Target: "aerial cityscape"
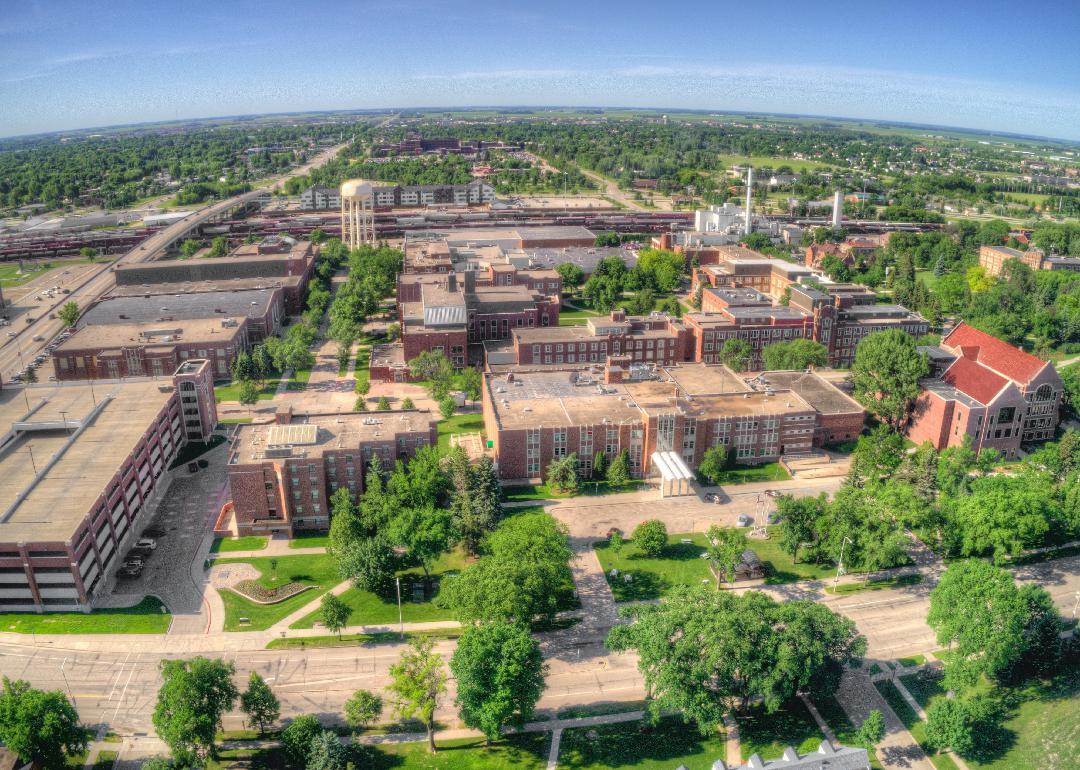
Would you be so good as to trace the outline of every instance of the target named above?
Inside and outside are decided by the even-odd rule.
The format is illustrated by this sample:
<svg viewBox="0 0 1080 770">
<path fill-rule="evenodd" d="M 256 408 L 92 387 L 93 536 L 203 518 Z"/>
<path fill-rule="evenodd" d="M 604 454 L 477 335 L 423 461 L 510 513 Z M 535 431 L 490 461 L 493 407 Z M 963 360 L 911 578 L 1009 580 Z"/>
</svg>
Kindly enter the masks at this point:
<svg viewBox="0 0 1080 770">
<path fill-rule="evenodd" d="M 56 3 L 6 8 L 0 43 L 0 770 L 1072 770 L 1080 765 L 1080 12 L 1039 2 L 1022 15 L 1045 22 L 1036 52 L 1001 45 L 1018 28 L 1018 9 L 994 4 L 724 4 L 352 2 Z"/>
</svg>

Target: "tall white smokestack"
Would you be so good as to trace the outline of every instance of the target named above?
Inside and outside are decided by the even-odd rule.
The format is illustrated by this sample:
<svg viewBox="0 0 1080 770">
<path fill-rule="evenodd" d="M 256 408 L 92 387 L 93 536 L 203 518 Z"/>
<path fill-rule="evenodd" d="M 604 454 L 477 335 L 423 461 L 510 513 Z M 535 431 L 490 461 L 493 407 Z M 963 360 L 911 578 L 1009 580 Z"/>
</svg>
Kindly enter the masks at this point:
<svg viewBox="0 0 1080 770">
<path fill-rule="evenodd" d="M 745 213 L 744 234 L 748 235 L 752 233 L 751 217 L 753 182 L 753 170 L 751 165 L 747 171 L 746 194 Z"/>
<path fill-rule="evenodd" d="M 832 217 L 832 228 L 839 229 L 841 225 L 842 213 L 842 194 L 840 190 L 835 190 L 834 195 Z"/>
</svg>

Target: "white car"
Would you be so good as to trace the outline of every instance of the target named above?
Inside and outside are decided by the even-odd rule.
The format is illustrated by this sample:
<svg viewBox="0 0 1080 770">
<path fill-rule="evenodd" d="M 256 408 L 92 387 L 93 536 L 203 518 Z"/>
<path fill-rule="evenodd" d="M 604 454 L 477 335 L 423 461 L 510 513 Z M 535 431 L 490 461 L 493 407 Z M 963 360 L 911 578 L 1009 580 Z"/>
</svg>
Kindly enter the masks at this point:
<svg viewBox="0 0 1080 770">
<path fill-rule="evenodd" d="M 135 548 L 154 550 L 156 549 L 156 541 L 152 538 L 140 538 L 135 545 Z"/>
</svg>

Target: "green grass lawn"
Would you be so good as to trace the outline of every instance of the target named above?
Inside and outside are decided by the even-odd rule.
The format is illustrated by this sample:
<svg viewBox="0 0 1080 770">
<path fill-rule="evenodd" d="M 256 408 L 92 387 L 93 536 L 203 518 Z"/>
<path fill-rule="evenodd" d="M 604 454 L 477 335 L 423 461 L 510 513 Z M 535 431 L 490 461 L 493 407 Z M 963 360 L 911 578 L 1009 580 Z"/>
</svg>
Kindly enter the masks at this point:
<svg viewBox="0 0 1080 770">
<path fill-rule="evenodd" d="M 918 666 L 925 664 L 927 660 L 925 656 L 921 654 L 899 658 L 897 662 L 905 668 L 909 667 Z"/>
<path fill-rule="evenodd" d="M 339 596 L 352 610 L 348 620 L 348 625 L 377 625 L 397 623 L 399 618 L 396 591 L 392 591 L 385 597 L 351 587 Z M 401 579 L 401 607 L 404 622 L 422 622 L 453 619 L 453 611 L 436 607 L 431 599 L 421 602 L 413 601 L 413 584 L 422 582 L 423 569 L 415 567 L 397 572 Z M 448 572 L 459 572 L 465 565 L 464 551 L 458 548 L 443 555 L 432 568 L 432 578 L 438 578 Z M 321 610 L 316 610 L 292 624 L 291 628 L 300 629 L 313 628 L 316 621 L 321 620 Z M 294 558 L 312 558 L 308 557 L 289 557 Z"/>
<path fill-rule="evenodd" d="M 156 597 L 146 597 L 138 604 L 130 608 L 101 610 L 96 610 L 89 613 L 0 613 L 0 631 L 19 633 L 62 634 L 164 634 L 168 629 L 173 616 L 163 611 L 164 606 Z"/>
<path fill-rule="evenodd" d="M 504 487 L 504 499 L 508 502 L 535 500 L 547 500 L 564 499 L 576 496 L 602 496 L 627 492 L 639 491 L 646 486 L 644 482 L 632 481 L 620 486 L 613 486 L 604 481 L 597 482 L 587 481 L 581 481 L 577 493 L 563 492 L 558 492 L 546 484 L 536 484 L 508 487 Z"/>
<path fill-rule="evenodd" d="M 19 266 L 16 262 L 0 265 L 0 287 L 13 287 L 22 285 L 53 269 L 60 268 L 67 268 L 80 265 L 89 264 L 90 260 L 84 258 L 80 259 L 49 261 L 44 263 L 30 264 L 24 273 L 19 274 Z M 112 258 L 100 258 L 101 263 L 107 263 Z"/>
<path fill-rule="evenodd" d="M 825 578 L 835 574 L 835 565 L 809 563 L 801 560 L 793 564 L 791 556 L 781 550 L 777 526 L 769 528 L 774 535 L 768 539 L 750 541 L 750 546 L 766 565 L 767 569 L 766 583 L 772 585 L 783 584 L 805 580 L 816 580 Z"/>
<path fill-rule="evenodd" d="M 332 648 L 399 644 L 403 639 L 397 631 L 386 632 L 334 635 L 295 637 L 280 638 L 272 640 L 266 645 L 266 649 L 289 649 Z M 405 640 L 418 639 L 455 639 L 461 637 L 462 628 L 441 628 L 424 631 L 405 632 Z"/>
<path fill-rule="evenodd" d="M 309 533 L 298 533 L 293 536 L 288 545 L 289 549 L 324 547 L 329 547 L 329 534 L 321 532 L 311 532 Z"/>
<path fill-rule="evenodd" d="M 815 695 L 812 700 L 819 713 L 832 730 L 841 744 L 847 746 L 859 746 L 868 749 L 871 760 L 871 767 L 875 770 L 881 770 L 881 765 L 875 754 L 874 747 L 860 742 L 856 739 L 857 726 L 850 721 L 847 715 L 833 695 Z"/>
<path fill-rule="evenodd" d="M 740 466 L 724 471 L 722 476 L 719 480 L 719 485 L 741 484 L 745 483 L 788 480 L 792 477 L 779 463 L 774 462 L 755 466 Z"/>
<path fill-rule="evenodd" d="M 795 698 L 770 715 L 762 707 L 751 707 L 746 714 L 736 716 L 740 730 L 742 757 L 745 762 L 755 752 L 765 760 L 780 758 L 787 746 L 794 746 L 800 754 L 817 750 L 824 737 L 801 700 Z"/>
<path fill-rule="evenodd" d="M 234 381 L 224 385 L 217 385 L 214 389 L 216 402 L 220 403 L 224 401 L 239 401 L 240 382 Z M 277 378 L 265 380 L 264 387 L 259 390 L 258 395 L 258 400 L 269 400 L 273 398 L 280 382 Z"/>
<path fill-rule="evenodd" d="M 872 579 L 866 582 L 840 584 L 835 588 L 830 586 L 825 589 L 827 593 L 841 595 L 866 591 L 873 591 L 919 584 L 922 580 L 922 576 L 918 574 L 909 574 L 893 577 Z"/>
<path fill-rule="evenodd" d="M 667 546 L 661 556 L 654 558 L 646 556 L 631 542 L 624 542 L 618 553 L 612 551 L 607 541 L 594 542 L 594 547 L 615 599 L 619 602 L 651 600 L 661 598 L 676 586 L 715 585 L 706 560 L 700 557 L 705 550 L 706 540 L 703 533 L 669 535 Z M 613 568 L 619 571 L 619 575 L 611 578 L 610 573 Z M 628 574 L 633 578 L 628 584 L 623 577 Z M 683 543 L 682 539 L 690 539 L 692 543 Z"/>
<path fill-rule="evenodd" d="M 287 390 L 292 391 L 301 391 L 305 390 L 309 381 L 311 373 L 310 369 L 295 370 L 287 385 Z"/>
<path fill-rule="evenodd" d="M 726 747 L 723 734 L 719 731 L 706 737 L 692 724 L 685 724 L 679 717 L 665 717 L 655 727 L 642 731 L 639 721 L 570 729 L 563 731 L 558 760 L 559 767 L 574 770 L 671 770 L 683 764 L 690 770 L 708 770 L 716 760 L 726 758 Z"/>
<path fill-rule="evenodd" d="M 225 631 L 264 630 L 296 610 L 317 599 L 325 592 L 341 581 L 336 564 L 332 557 L 325 554 L 275 557 L 256 557 L 244 559 L 217 559 L 215 565 L 239 563 L 250 563 L 262 573 L 259 582 L 270 588 L 277 587 L 290 582 L 296 582 L 317 587 L 275 604 L 261 605 L 250 601 L 230 590 L 219 591 L 226 609 Z M 276 572 L 271 572 L 271 560 L 276 561 Z M 238 621 L 242 617 L 248 618 L 250 623 L 242 624 Z"/>
<path fill-rule="evenodd" d="M 100 750 L 92 767 L 93 770 L 110 770 L 119 756 L 119 752 L 111 750 Z"/>
<path fill-rule="evenodd" d="M 169 467 L 171 469 L 183 466 L 222 444 L 227 440 L 225 436 L 215 434 L 211 436 L 210 441 L 206 442 L 194 441 L 185 444 L 173 460 Z"/>
<path fill-rule="evenodd" d="M 438 446 L 440 450 L 448 451 L 450 447 L 450 436 L 454 434 L 467 433 L 482 433 L 484 428 L 483 414 L 477 413 L 463 413 L 453 415 L 448 419 L 440 420 L 437 425 Z"/>
<path fill-rule="evenodd" d="M 255 418 L 249 417 L 240 417 L 238 418 L 227 418 L 219 419 L 220 424 L 252 424 Z"/>
<path fill-rule="evenodd" d="M 216 538 L 210 550 L 210 553 L 221 553 L 230 552 L 253 551 L 265 549 L 269 538 L 261 536 L 246 536 L 244 537 Z"/>
</svg>

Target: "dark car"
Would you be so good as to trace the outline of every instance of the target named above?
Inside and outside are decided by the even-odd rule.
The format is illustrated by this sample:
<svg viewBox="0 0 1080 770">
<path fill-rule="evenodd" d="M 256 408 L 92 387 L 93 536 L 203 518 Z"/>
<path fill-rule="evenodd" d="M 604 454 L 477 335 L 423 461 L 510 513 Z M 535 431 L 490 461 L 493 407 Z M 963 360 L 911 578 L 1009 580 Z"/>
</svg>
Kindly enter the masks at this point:
<svg viewBox="0 0 1080 770">
<path fill-rule="evenodd" d="M 195 473 L 199 470 L 199 466 L 197 462 L 193 461 L 187 464 L 187 468 L 190 473 Z"/>
</svg>

